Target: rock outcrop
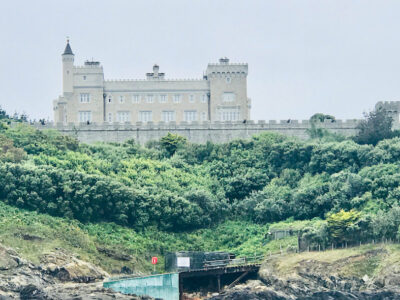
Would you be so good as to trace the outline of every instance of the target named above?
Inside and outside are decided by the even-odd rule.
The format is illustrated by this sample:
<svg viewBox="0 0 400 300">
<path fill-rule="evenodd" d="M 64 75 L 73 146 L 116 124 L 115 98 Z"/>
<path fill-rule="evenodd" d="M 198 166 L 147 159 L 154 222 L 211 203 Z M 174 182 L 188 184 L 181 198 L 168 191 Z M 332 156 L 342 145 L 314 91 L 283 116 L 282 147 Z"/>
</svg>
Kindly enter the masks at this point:
<svg viewBox="0 0 400 300">
<path fill-rule="evenodd" d="M 40 268 L 46 273 L 51 275 L 57 278 L 61 281 L 70 281 L 83 283 L 87 283 L 102 279 L 109 276 L 104 270 L 84 261 L 80 260 L 73 256 L 58 250 L 59 251 L 47 254 L 42 257 L 41 262 Z"/>
<path fill-rule="evenodd" d="M 259 279 L 248 281 L 207 299 L 213 300 L 240 299 L 256 300 L 260 299 L 281 300 L 297 299 L 302 300 L 351 300 L 355 299 L 366 300 L 400 300 L 400 261 L 393 262 L 388 265 L 384 258 L 389 255 L 385 249 L 376 249 L 338 259 L 313 259 L 311 253 L 307 259 L 291 262 L 294 256 L 289 257 L 287 261 L 283 258 L 269 260 L 260 268 Z M 378 269 L 377 261 L 381 262 Z"/>
<path fill-rule="evenodd" d="M 0 300 L 17 299 L 25 300 L 42 299 L 56 300 L 73 299 L 79 300 L 110 299 L 152 299 L 149 297 L 140 297 L 132 295 L 124 295 L 102 287 L 102 282 L 97 281 L 106 277 L 107 273 L 103 270 L 89 263 L 83 261 L 75 257 L 60 250 L 43 256 L 40 265 L 33 264 L 23 259 L 12 249 L 4 247 L 0 244 Z"/>
</svg>

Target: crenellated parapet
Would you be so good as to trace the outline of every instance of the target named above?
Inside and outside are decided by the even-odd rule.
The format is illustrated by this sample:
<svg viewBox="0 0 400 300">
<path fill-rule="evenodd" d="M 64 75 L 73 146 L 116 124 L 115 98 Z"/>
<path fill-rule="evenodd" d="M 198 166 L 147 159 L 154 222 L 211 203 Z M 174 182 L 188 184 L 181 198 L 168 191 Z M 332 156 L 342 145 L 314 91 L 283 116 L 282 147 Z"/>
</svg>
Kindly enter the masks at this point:
<svg viewBox="0 0 400 300">
<path fill-rule="evenodd" d="M 129 122 L 121 123 L 113 122 L 107 123 L 81 123 L 77 124 L 73 123 L 66 124 L 62 123 L 48 123 L 44 125 L 37 123 L 31 125 L 41 130 L 48 129 L 54 129 L 59 131 L 64 134 L 71 135 L 76 137 L 83 142 L 91 143 L 100 141 L 107 142 L 123 142 L 129 139 L 134 139 L 142 145 L 151 140 L 158 140 L 169 132 L 184 136 L 190 141 L 196 143 L 205 143 L 209 141 L 216 143 L 228 142 L 234 139 L 247 139 L 254 135 L 264 132 L 273 132 L 305 139 L 309 137 L 308 131 L 312 128 L 312 124 L 307 120 L 270 120 L 232 122 L 182 122 L 178 123 L 174 122 L 155 122 L 137 122 L 133 123 Z M 350 136 L 357 133 L 357 126 L 361 120 L 336 120 L 335 122 L 327 121 L 314 123 L 315 126 L 346 136 Z"/>
<path fill-rule="evenodd" d="M 149 80 L 147 79 L 108 79 L 104 81 L 107 83 L 120 82 L 145 82 Z M 205 80 L 204 79 L 196 78 L 189 78 L 177 79 L 173 79 L 167 78 L 169 79 L 164 79 L 163 82 L 173 82 L 188 81 L 192 82 L 201 81 L 201 82 Z"/>
<path fill-rule="evenodd" d="M 261 120 L 255 121 L 251 120 L 245 121 L 216 121 L 212 122 L 208 121 L 178 122 L 180 123 L 172 122 L 134 122 L 136 123 L 128 122 L 105 122 L 99 123 L 93 122 L 89 123 L 85 122 L 79 123 L 59 123 L 49 122 L 44 125 L 38 122 L 31 124 L 37 128 L 46 128 L 50 129 L 65 128 L 87 129 L 88 128 L 115 129 L 115 130 L 127 128 L 157 128 L 161 127 L 166 128 L 215 128 L 227 128 L 227 129 L 235 127 L 247 128 L 252 127 L 260 128 L 269 127 L 277 127 L 310 128 L 312 123 L 308 120 L 295 120 L 290 119 L 286 120 Z M 353 127 L 357 126 L 361 120 L 355 119 L 339 120 L 332 121 L 330 120 L 324 120 L 324 122 L 314 122 L 315 125 L 322 128 Z"/>
</svg>

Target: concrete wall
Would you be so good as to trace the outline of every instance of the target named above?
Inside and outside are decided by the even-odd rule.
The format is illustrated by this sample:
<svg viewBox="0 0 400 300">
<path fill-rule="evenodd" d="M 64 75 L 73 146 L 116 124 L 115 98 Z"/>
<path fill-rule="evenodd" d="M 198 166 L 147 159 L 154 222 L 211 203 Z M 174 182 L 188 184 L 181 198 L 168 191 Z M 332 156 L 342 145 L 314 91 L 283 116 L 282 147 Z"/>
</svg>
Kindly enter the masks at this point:
<svg viewBox="0 0 400 300">
<path fill-rule="evenodd" d="M 130 278 L 107 282 L 103 282 L 103 286 L 125 294 L 147 295 L 157 299 L 170 300 L 179 300 L 179 273 L 171 273 L 169 274 L 162 274 L 144 277 Z"/>
<path fill-rule="evenodd" d="M 75 125 L 75 124 L 64 125 L 60 123 L 56 124 L 50 123 L 46 125 L 35 124 L 34 126 L 39 129 L 56 129 L 63 133 L 77 137 L 81 141 L 87 143 L 91 143 L 99 141 L 110 142 L 123 142 L 129 139 L 133 139 L 142 145 L 151 140 L 158 140 L 169 132 L 185 136 L 190 142 L 197 143 L 205 143 L 209 141 L 216 143 L 225 143 L 237 138 L 245 139 L 249 138 L 253 135 L 265 132 L 275 132 L 304 139 L 308 138 L 307 130 L 311 128 L 308 120 L 304 120 L 300 122 L 296 120 L 283 120 L 281 121 L 259 121 L 256 123 L 250 120 L 246 123 L 238 122 L 214 122 L 188 123 L 182 122 L 178 124 L 172 123 L 150 123 L 142 124 L 138 122 L 134 124 L 128 123 L 122 124 L 118 123 L 104 124 L 95 124 L 97 123 Z M 346 136 L 350 136 L 357 133 L 356 126 L 360 120 L 338 120 L 334 122 L 317 123 L 317 127 L 326 129 L 330 131 Z"/>
</svg>

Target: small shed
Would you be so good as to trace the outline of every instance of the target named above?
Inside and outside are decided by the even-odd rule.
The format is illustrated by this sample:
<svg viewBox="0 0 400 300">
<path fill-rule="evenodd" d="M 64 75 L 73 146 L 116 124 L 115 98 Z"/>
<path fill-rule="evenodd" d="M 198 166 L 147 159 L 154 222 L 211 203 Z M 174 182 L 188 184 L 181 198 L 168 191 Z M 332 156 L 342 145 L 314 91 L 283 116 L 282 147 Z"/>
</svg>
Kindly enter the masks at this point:
<svg viewBox="0 0 400 300">
<path fill-rule="evenodd" d="M 228 264 L 230 259 L 235 258 L 235 255 L 227 252 L 223 252 L 217 251 L 213 252 L 191 251 L 180 251 L 178 252 L 167 253 L 165 257 L 165 271 L 170 272 L 175 272 L 196 270 L 203 269 L 211 265 L 219 266 Z"/>
</svg>

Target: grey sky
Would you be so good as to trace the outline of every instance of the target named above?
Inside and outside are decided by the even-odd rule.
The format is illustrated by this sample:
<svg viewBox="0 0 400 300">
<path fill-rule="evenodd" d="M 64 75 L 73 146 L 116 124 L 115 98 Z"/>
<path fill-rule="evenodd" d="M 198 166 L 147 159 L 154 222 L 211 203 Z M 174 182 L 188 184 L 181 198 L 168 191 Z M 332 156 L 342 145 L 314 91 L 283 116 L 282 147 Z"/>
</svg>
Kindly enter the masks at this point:
<svg viewBox="0 0 400 300">
<path fill-rule="evenodd" d="M 363 111 L 369 111 L 378 100 L 400 100 L 400 1 L 300 0 L 253 1 L 191 0 L 137 1 L 90 1 L 86 0 L 50 1 L 37 0 L 33 1 L 3 0 L 0 5 L 2 13 L 0 20 L 0 70 L 1 96 L 0 105 L 10 113 L 26 111 L 32 118 L 52 117 L 52 101 L 61 93 L 61 54 L 65 45 L 65 37 L 69 35 L 77 64 L 82 64 L 84 60 L 94 58 L 103 64 L 106 79 L 133 78 L 144 78 L 144 73 L 150 71 L 153 64 L 157 63 L 168 78 L 200 78 L 208 62 L 216 62 L 221 56 L 227 56 L 234 62 L 249 62 L 248 95 L 252 100 L 252 119 L 307 119 L 315 112 L 329 113 L 344 119 L 361 117 Z"/>
</svg>

